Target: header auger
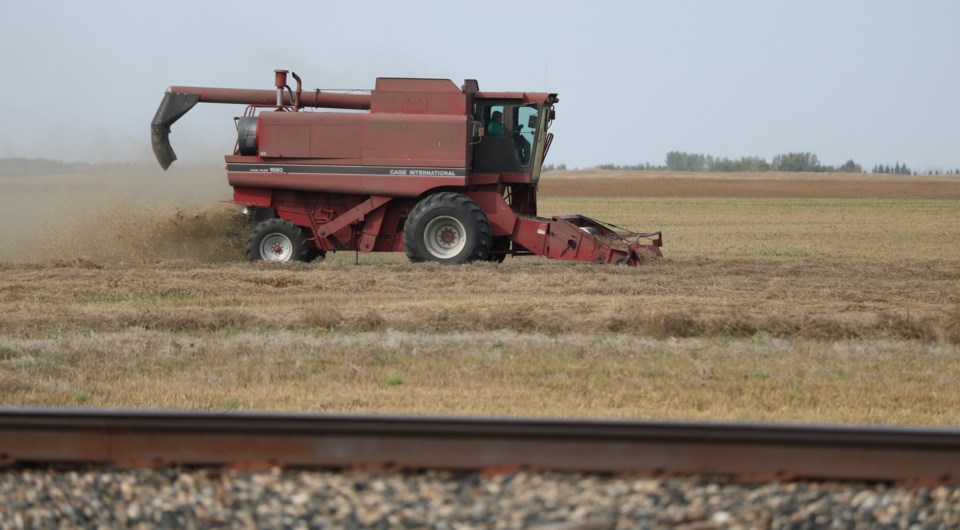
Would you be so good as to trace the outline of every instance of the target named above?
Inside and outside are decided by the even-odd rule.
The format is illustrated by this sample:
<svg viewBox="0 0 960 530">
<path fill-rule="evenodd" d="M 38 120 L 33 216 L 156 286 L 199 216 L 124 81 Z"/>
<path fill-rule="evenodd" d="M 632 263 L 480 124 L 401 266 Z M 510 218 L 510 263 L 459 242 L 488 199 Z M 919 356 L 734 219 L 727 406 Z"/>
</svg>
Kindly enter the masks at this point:
<svg viewBox="0 0 960 530">
<path fill-rule="evenodd" d="M 246 206 L 259 222 L 248 242 L 247 255 L 250 260 L 282 261 L 315 259 L 330 251 L 403 251 L 412 260 L 456 264 L 477 260 L 502 261 L 506 255 L 538 255 L 550 258 L 637 266 L 648 256 L 660 256 L 661 233 L 619 231 L 607 224 L 579 215 L 537 217 L 537 186 L 542 165 L 554 135 L 548 131 L 555 115 L 556 94 L 527 92 L 480 92 L 476 80 L 468 80 L 460 87 L 445 79 L 378 78 L 370 94 L 304 91 L 295 72 L 296 90 L 289 88 L 286 70 L 275 70 L 275 90 L 258 90 L 175 86 L 168 88 L 151 125 L 152 149 L 164 170 L 177 158 L 169 142 L 170 126 L 199 102 L 247 104 L 244 115 L 236 119 L 238 138 L 233 154 L 225 156 L 228 180 L 234 191 L 233 203 Z M 314 111 L 319 108 L 342 111 Z"/>
</svg>

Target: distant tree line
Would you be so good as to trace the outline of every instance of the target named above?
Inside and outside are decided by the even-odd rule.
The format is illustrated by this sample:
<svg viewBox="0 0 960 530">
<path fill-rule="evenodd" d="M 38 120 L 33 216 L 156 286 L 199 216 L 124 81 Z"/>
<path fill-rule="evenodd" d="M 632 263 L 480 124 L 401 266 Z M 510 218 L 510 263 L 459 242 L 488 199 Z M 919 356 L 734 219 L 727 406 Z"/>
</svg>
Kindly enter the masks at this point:
<svg viewBox="0 0 960 530">
<path fill-rule="evenodd" d="M 927 170 L 924 174 L 929 176 L 952 175 L 960 175 L 960 168 L 956 169 L 946 169 Z"/>
<path fill-rule="evenodd" d="M 902 175 L 912 175 L 913 173 L 905 164 L 901 165 L 898 161 L 895 166 L 883 165 L 875 165 L 871 173 L 895 174 Z"/>
<path fill-rule="evenodd" d="M 666 166 L 660 166 L 647 163 L 630 165 L 603 164 L 596 166 L 599 169 L 621 170 L 626 171 L 660 170 L 658 171 L 666 170 Z"/>
<path fill-rule="evenodd" d="M 776 155 L 769 162 L 763 157 L 747 156 L 736 159 L 676 151 L 667 152 L 665 165 L 657 165 L 646 163 L 631 165 L 602 164 L 597 166 L 598 169 L 623 170 L 650 170 L 688 172 L 764 172 L 769 171 L 792 172 L 833 172 L 864 173 L 863 167 L 851 159 L 838 166 L 825 165 L 820 162 L 816 154 L 808 152 L 796 152 Z M 894 165 L 875 165 L 871 172 L 910 175 L 918 174 L 905 165 L 898 162 Z M 955 170 L 929 170 L 926 175 L 960 174 L 960 169 Z"/>
<path fill-rule="evenodd" d="M 566 164 L 556 164 L 558 165 L 550 164 L 546 164 L 541 167 L 543 172 L 558 170 L 558 171 L 567 170 Z"/>
<path fill-rule="evenodd" d="M 709 172 L 761 172 L 770 171 L 793 172 L 844 172 L 859 173 L 863 171 L 862 166 L 851 159 L 837 167 L 822 164 L 816 154 L 808 152 L 795 152 L 775 155 L 769 162 L 764 157 L 752 156 L 747 156 L 736 159 L 676 151 L 667 152 L 665 169 L 670 171 Z"/>
</svg>

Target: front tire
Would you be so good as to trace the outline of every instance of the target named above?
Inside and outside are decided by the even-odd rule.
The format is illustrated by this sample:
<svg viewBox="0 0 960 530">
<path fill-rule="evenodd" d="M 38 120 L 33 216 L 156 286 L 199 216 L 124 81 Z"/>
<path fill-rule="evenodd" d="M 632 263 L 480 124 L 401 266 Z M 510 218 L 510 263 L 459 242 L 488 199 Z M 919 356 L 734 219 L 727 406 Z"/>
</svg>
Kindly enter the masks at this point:
<svg viewBox="0 0 960 530">
<path fill-rule="evenodd" d="M 252 261 L 263 261 L 279 263 L 294 261 L 308 261 L 311 255 L 311 248 L 303 229 L 284 219 L 274 218 L 262 222 L 252 231 L 247 247 L 247 258 Z"/>
<path fill-rule="evenodd" d="M 404 246 L 407 257 L 413 262 L 434 261 L 443 264 L 460 264 L 470 261 L 487 259 L 492 243 L 491 227 L 485 213 L 474 201 L 463 195 L 449 192 L 441 192 L 426 197 L 414 207 L 404 225 Z"/>
</svg>

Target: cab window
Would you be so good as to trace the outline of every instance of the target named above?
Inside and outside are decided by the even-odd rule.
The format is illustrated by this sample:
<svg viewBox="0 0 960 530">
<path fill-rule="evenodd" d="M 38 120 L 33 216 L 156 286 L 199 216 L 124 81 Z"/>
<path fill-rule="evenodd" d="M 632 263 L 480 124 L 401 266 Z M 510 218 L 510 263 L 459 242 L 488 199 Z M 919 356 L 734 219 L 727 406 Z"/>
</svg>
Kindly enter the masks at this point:
<svg viewBox="0 0 960 530">
<path fill-rule="evenodd" d="M 533 162 L 539 124 L 539 109 L 535 104 L 525 105 L 506 102 L 488 102 L 475 106 L 473 118 L 483 124 L 483 135 L 478 143 L 473 144 L 473 170 L 479 172 L 521 172 L 529 169 Z"/>
<path fill-rule="evenodd" d="M 536 129 L 538 125 L 538 108 L 534 105 L 515 107 L 515 118 L 513 121 L 514 141 L 520 161 L 523 166 L 528 166 L 531 160 L 532 152 Z"/>
</svg>

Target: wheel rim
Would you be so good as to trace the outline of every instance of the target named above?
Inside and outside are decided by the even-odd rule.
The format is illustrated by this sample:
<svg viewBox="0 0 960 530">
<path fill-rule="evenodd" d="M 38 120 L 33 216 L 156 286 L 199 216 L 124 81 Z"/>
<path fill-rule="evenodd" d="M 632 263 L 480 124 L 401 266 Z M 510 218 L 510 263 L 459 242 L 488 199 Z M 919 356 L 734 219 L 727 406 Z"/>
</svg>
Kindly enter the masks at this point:
<svg viewBox="0 0 960 530">
<path fill-rule="evenodd" d="M 428 252 L 437 259 L 449 259 L 458 255 L 466 245 L 466 231 L 463 224 L 456 218 L 448 216 L 440 216 L 429 221 L 424 230 L 424 244 Z"/>
<path fill-rule="evenodd" d="M 264 261 L 279 262 L 285 262 L 290 260 L 293 254 L 293 243 L 287 236 L 278 233 L 270 234 L 263 238 L 260 245 L 260 254 Z"/>
</svg>

